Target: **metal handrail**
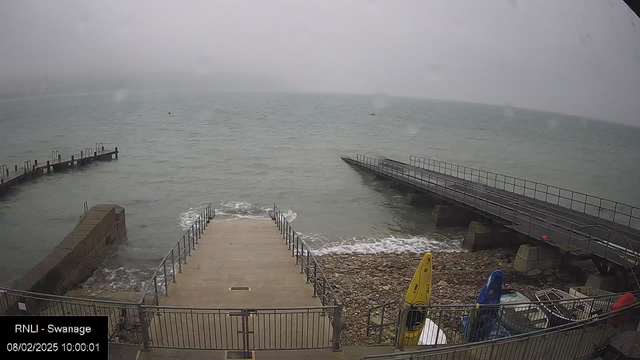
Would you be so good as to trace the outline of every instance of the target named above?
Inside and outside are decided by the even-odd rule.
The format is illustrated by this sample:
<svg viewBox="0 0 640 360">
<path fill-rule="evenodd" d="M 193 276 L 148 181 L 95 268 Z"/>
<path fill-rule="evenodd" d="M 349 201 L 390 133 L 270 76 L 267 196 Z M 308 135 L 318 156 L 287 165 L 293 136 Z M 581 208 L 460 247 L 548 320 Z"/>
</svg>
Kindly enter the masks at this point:
<svg viewBox="0 0 640 360">
<path fill-rule="evenodd" d="M 605 240 L 588 235 L 578 230 L 582 225 L 558 217 L 552 214 L 544 213 L 544 217 L 553 217 L 561 222 L 569 223 L 568 227 L 561 224 L 550 222 L 541 217 L 536 217 L 531 214 L 524 213 L 504 204 L 513 204 L 513 199 L 509 196 L 497 193 L 490 194 L 501 199 L 505 203 L 495 202 L 477 194 L 479 190 L 466 183 L 425 173 L 419 172 L 401 163 L 395 164 L 358 154 L 355 161 L 365 168 L 373 171 L 378 174 L 399 178 L 422 189 L 427 189 L 436 193 L 450 197 L 468 206 L 474 207 L 499 218 L 511 222 L 510 227 L 517 231 L 532 237 L 532 230 L 533 226 L 541 228 L 548 233 L 548 242 L 556 243 L 550 233 L 554 232 L 568 238 L 566 242 L 556 242 L 560 244 L 570 245 L 571 241 L 587 241 L 587 253 L 593 243 L 605 247 L 603 257 L 616 263 L 620 263 L 618 258 L 611 259 L 614 253 L 631 254 L 635 257 L 637 253 L 617 244 L 613 244 L 609 241 L 612 234 L 625 237 L 625 235 L 609 232 L 609 238 Z M 525 225 L 529 223 L 526 231 L 517 227 L 520 225 Z M 537 209 L 527 207 L 525 210 L 540 213 Z M 478 203 L 485 204 L 486 208 L 478 208 Z M 521 224 L 516 220 L 523 220 L 526 222 Z M 454 185 L 461 188 L 457 190 Z M 498 208 L 493 210 L 489 207 Z"/>
<path fill-rule="evenodd" d="M 208 223 L 215 217 L 215 211 L 209 203 L 177 242 L 163 258 L 151 277 L 149 282 L 146 286 L 139 304 L 144 305 L 148 294 L 153 291 L 154 300 L 155 305 L 159 306 L 160 297 L 169 294 L 169 283 L 168 276 L 171 276 L 171 283 L 176 283 L 176 264 L 178 267 L 178 271 L 182 273 L 182 263 L 187 264 L 187 256 L 191 256 L 191 252 L 196 249 L 196 245 Z M 168 260 L 170 265 L 170 269 L 167 273 L 167 264 Z M 161 277 L 160 289 L 158 286 L 159 277 Z M 153 290 L 151 288 L 152 283 L 154 286 Z"/>
<path fill-rule="evenodd" d="M 632 218 L 636 220 L 640 223 L 640 208 L 620 202 L 564 188 L 543 183 L 511 176 L 450 163 L 416 156 L 410 154 L 409 159 L 410 165 L 423 168 L 443 174 L 460 178 L 461 173 L 463 179 L 521 195 L 576 211 L 581 211 L 574 207 L 574 203 L 583 205 L 582 209 L 582 213 L 615 222 L 621 225 L 636 229 L 631 223 Z M 615 221 L 617 214 L 628 217 L 628 220 L 626 224 Z M 603 216 L 603 209 L 607 211 L 613 212 L 613 218 L 609 219 Z M 588 207 L 597 209 L 597 213 L 593 214 L 586 211 Z M 625 207 L 629 209 L 629 213 L 619 211 L 618 207 Z M 549 201 L 549 195 L 558 198 L 556 203 Z M 613 209 L 607 207 L 603 207 L 603 202 L 613 204 Z M 569 206 L 567 207 L 560 202 L 560 199 L 568 200 Z M 584 197 L 584 200 L 576 199 L 575 194 Z M 597 204 L 588 202 L 589 198 L 594 199 Z M 550 193 L 549 188 L 557 190 L 557 193 Z M 545 195 L 544 199 L 538 198 L 538 194 Z M 566 196 L 562 196 L 563 191 L 566 194 L 571 194 L 571 197 Z M 517 192 L 516 188 L 522 188 L 522 193 Z M 639 215 L 634 216 L 634 211 L 638 211 Z M 503 183 L 502 189 L 498 185 L 498 183 Z M 507 184 L 510 185 L 511 190 L 507 190 Z M 527 187 L 528 184 L 533 184 L 533 187 Z M 471 179 L 466 179 L 468 174 Z M 514 181 L 506 181 L 511 178 Z M 480 180 L 484 179 L 484 183 Z M 530 190 L 529 194 L 526 190 Z"/>
<path fill-rule="evenodd" d="M 340 348 L 340 339 L 342 327 L 342 310 L 343 306 L 336 294 L 331 283 L 327 278 L 321 266 L 307 244 L 292 228 L 289 222 L 274 203 L 273 212 L 273 218 L 284 239 L 288 249 L 292 251 L 292 257 L 295 256 L 296 260 L 296 265 L 300 264 L 300 274 L 305 274 L 307 283 L 313 283 L 313 297 L 319 297 L 323 306 L 328 306 L 335 309 L 334 313 L 329 310 L 328 314 L 333 323 L 333 350 L 337 352 Z"/>
<path fill-rule="evenodd" d="M 4 287 L 0 287 L 0 295 L 5 294 L 15 294 L 31 298 L 38 300 L 57 300 L 70 302 L 87 303 L 102 303 L 114 305 L 128 305 L 137 306 L 138 303 L 123 301 L 117 301 L 113 300 L 81 298 L 58 295 L 40 293 L 28 291 L 13 289 Z"/>
<path fill-rule="evenodd" d="M 590 325 L 605 320 L 622 315 L 627 312 L 632 313 L 640 308 L 640 302 L 608 313 L 595 316 L 595 317 L 558 326 L 551 329 L 543 329 L 527 333 L 501 338 L 453 345 L 449 345 L 445 348 L 434 348 L 421 350 L 401 352 L 397 352 L 390 354 L 380 354 L 365 356 L 364 359 L 414 359 L 418 356 L 427 356 L 431 353 L 436 352 L 440 356 L 450 352 L 453 353 L 461 349 L 478 348 L 500 344 L 507 343 L 534 338 L 553 335 L 577 329 L 585 329 Z M 625 319 L 629 320 L 630 316 Z"/>
<path fill-rule="evenodd" d="M 307 276 L 307 281 L 312 280 L 308 277 L 312 275 L 306 271 L 311 272 L 309 263 L 306 268 L 304 265 L 305 258 L 313 259 L 315 277 L 313 278 L 314 282 L 319 278 L 317 276 L 319 271 L 323 282 L 326 282 L 325 289 L 328 289 L 334 304 L 340 303 L 330 282 L 325 275 L 321 265 L 317 261 L 310 248 L 304 240 L 300 238 L 297 233 L 293 230 L 289 224 L 290 223 L 274 203 L 274 213 L 277 225 L 283 235 L 283 237 L 290 250 L 292 250 L 292 256 L 296 256 L 296 264 L 301 264 L 301 273 L 305 273 Z M 327 299 L 321 298 L 323 305 L 326 300 Z M 314 285 L 314 296 L 317 290 Z"/>
</svg>

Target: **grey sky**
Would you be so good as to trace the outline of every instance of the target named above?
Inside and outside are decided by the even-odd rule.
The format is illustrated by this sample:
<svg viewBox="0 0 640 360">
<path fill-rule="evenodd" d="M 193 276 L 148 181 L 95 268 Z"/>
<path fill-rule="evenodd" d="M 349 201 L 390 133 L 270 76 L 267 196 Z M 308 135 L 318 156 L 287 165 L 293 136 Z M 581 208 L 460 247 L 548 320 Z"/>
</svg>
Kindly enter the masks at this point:
<svg viewBox="0 0 640 360">
<path fill-rule="evenodd" d="M 557 111 L 640 125 L 640 21 L 622 1 L 587 0 L 399 1 L 365 0 L 267 1 L 20 1 L 0 0 L 0 94 L 24 91 L 31 88 L 87 90 L 126 87 L 194 87 L 229 89 L 379 93 L 500 104 Z"/>
</svg>

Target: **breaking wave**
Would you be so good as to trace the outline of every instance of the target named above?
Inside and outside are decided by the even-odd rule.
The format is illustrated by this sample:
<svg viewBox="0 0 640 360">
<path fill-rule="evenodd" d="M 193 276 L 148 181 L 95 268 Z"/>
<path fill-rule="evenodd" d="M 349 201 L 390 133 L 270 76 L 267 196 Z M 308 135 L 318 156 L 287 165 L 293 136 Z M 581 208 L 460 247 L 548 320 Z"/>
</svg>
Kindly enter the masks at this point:
<svg viewBox="0 0 640 360">
<path fill-rule="evenodd" d="M 363 239 L 354 238 L 344 239 L 337 242 L 333 241 L 328 243 L 320 238 L 320 234 L 301 234 L 302 238 L 309 243 L 312 248 L 317 248 L 312 252 L 317 255 L 332 254 L 367 254 L 390 253 L 421 253 L 429 251 L 436 252 L 464 252 L 462 245 L 463 237 L 457 237 L 453 238 L 444 237 L 441 239 L 436 237 L 418 236 L 413 236 L 405 237 L 399 236 L 371 237 Z"/>
</svg>

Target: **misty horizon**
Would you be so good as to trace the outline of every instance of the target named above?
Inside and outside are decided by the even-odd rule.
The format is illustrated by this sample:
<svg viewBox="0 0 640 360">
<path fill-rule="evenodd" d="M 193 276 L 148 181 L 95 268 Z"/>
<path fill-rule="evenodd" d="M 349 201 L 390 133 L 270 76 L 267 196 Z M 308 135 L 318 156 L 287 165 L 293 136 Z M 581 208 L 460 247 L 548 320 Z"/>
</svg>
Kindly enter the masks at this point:
<svg viewBox="0 0 640 360">
<path fill-rule="evenodd" d="M 287 1 L 256 3 L 248 1 L 171 3 L 165 2 L 122 3 L 118 2 L 90 3 L 71 1 L 54 2 L 30 1 L 0 4 L 0 97 L 11 97 L 99 91 L 179 89 L 321 93 L 374 94 L 501 105 L 563 113 L 640 126 L 640 104 L 636 99 L 640 89 L 640 51 L 639 20 L 623 2 L 577 1 L 547 4 L 531 1 L 494 1 L 481 7 L 474 3 L 453 4 L 443 1 L 415 1 L 389 2 L 372 0 L 345 3 L 337 2 L 308 3 Z"/>
</svg>

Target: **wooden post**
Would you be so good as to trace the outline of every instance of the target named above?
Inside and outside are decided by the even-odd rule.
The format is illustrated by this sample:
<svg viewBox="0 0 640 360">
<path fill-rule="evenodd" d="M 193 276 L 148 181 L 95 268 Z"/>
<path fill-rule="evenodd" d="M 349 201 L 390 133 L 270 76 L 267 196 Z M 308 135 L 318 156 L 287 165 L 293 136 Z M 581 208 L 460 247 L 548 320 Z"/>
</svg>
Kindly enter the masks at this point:
<svg viewBox="0 0 640 360">
<path fill-rule="evenodd" d="M 61 156 L 62 155 L 58 154 L 58 161 L 61 161 Z"/>
<path fill-rule="evenodd" d="M 118 147 L 115 147 L 115 158 L 118 159 L 118 155 L 119 151 L 118 152 Z"/>
<path fill-rule="evenodd" d="M 74 159 L 74 155 L 72 155 L 71 158 L 71 167 L 74 167 L 74 163 L 75 163 Z"/>
<path fill-rule="evenodd" d="M 97 159 L 97 152 L 94 152 L 94 159 Z"/>
<path fill-rule="evenodd" d="M 51 161 L 47 160 L 47 166 L 46 164 L 47 169 L 47 173 L 50 173 L 50 162 Z"/>
<path fill-rule="evenodd" d="M 18 168 L 17 163 L 15 166 L 15 170 L 17 173 Z"/>
<path fill-rule="evenodd" d="M 34 162 L 34 168 L 37 167 L 37 159 L 35 159 Z"/>
</svg>

